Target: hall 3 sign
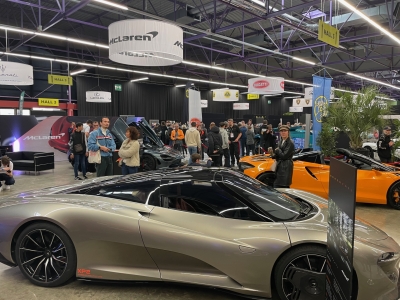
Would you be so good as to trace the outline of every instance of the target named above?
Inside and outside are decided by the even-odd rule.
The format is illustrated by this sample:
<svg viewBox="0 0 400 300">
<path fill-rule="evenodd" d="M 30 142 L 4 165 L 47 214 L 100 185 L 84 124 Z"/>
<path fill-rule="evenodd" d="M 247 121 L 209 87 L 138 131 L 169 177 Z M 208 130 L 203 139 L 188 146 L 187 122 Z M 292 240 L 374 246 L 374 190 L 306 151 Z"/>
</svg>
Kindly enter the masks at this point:
<svg viewBox="0 0 400 300">
<path fill-rule="evenodd" d="M 47 106 L 58 107 L 59 105 L 59 99 L 47 98 L 38 98 L 38 105 L 41 106 Z"/>
</svg>

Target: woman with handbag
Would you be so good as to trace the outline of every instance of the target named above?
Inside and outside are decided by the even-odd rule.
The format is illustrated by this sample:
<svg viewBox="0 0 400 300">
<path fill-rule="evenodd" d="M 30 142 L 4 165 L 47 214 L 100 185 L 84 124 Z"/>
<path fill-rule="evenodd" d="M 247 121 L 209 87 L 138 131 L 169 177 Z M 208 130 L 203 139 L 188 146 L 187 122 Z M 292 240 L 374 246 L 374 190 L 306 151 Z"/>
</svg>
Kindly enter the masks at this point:
<svg viewBox="0 0 400 300">
<path fill-rule="evenodd" d="M 86 135 L 83 131 L 83 123 L 77 122 L 75 131 L 71 135 L 69 144 L 70 146 L 70 159 L 74 161 L 74 172 L 75 180 L 83 180 L 78 175 L 78 169 L 80 164 L 82 172 L 83 178 L 87 180 L 86 174 L 86 170 L 85 159 L 88 155 Z"/>
<path fill-rule="evenodd" d="M 279 143 L 272 156 L 276 161 L 276 168 L 275 173 L 276 177 L 274 183 L 274 188 L 289 188 L 292 182 L 293 168 L 293 163 L 292 159 L 294 154 L 295 147 L 289 135 L 289 127 L 283 124 L 279 129 L 281 139 Z"/>
<path fill-rule="evenodd" d="M 140 154 L 139 156 L 140 145 L 138 141 L 139 133 L 137 129 L 133 126 L 129 126 L 126 131 L 126 135 L 127 139 L 123 142 L 118 152 L 119 155 L 122 160 L 120 162 L 122 170 L 122 175 L 125 175 L 137 173 L 140 165 Z"/>
<path fill-rule="evenodd" d="M 220 167 L 221 156 L 223 153 L 222 145 L 223 145 L 222 137 L 219 131 L 220 131 L 218 126 L 213 126 L 208 133 L 208 156 L 212 159 L 213 163 L 213 166 L 218 167 Z"/>
</svg>

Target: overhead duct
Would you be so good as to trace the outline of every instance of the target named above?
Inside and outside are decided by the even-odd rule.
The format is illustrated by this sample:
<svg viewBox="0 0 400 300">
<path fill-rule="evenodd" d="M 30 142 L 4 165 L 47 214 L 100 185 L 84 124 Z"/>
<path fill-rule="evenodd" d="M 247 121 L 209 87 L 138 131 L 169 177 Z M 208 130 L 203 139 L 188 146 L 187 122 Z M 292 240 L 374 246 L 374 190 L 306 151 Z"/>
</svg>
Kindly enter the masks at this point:
<svg viewBox="0 0 400 300">
<path fill-rule="evenodd" d="M 249 37 L 244 39 L 244 42 L 250 44 L 260 46 L 262 45 L 267 46 L 271 46 L 273 45 L 269 38 L 265 35 L 263 34 L 259 34 L 261 35 L 253 36 Z M 233 52 L 237 53 L 237 52 L 242 50 L 242 47 L 235 46 L 234 48 L 233 46 L 229 48 L 230 53 L 231 52 Z M 244 47 L 245 51 L 246 49 L 250 49 L 251 47 L 245 45 Z"/>
<path fill-rule="evenodd" d="M 248 0 L 219 0 L 222 2 L 230 5 L 247 11 L 251 13 L 259 16 L 263 16 L 267 14 L 267 10 L 266 8 L 259 5 L 260 4 L 255 4 L 251 2 Z"/>
<path fill-rule="evenodd" d="M 193 22 L 193 21 L 197 21 L 201 22 L 202 20 L 202 14 L 210 14 L 215 12 L 213 11 L 219 12 L 225 10 L 226 6 L 225 4 L 221 3 L 217 3 L 215 7 L 214 8 L 214 3 L 209 3 L 202 6 L 202 9 L 188 5 L 185 6 L 185 8 L 182 8 L 176 11 L 171 13 L 166 16 L 167 19 L 175 21 L 175 17 L 177 22 L 184 24 L 189 24 Z"/>
</svg>

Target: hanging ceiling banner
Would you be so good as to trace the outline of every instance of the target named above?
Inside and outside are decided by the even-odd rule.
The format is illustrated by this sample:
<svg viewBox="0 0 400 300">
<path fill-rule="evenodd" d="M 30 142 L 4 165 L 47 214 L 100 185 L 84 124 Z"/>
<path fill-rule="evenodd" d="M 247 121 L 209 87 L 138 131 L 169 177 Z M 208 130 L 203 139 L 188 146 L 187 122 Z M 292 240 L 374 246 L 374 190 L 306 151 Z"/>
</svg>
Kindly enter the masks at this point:
<svg viewBox="0 0 400 300">
<path fill-rule="evenodd" d="M 48 74 L 48 83 L 50 84 L 59 85 L 63 85 L 72 86 L 73 84 L 73 80 L 71 76 L 56 75 L 52 74 Z"/>
<path fill-rule="evenodd" d="M 249 110 L 249 103 L 233 103 L 233 110 Z"/>
<path fill-rule="evenodd" d="M 181 27 L 164 22 L 146 19 L 130 19 L 113 23 L 108 27 L 109 39 L 109 59 L 115 62 L 128 65 L 143 66 L 167 66 L 181 63 L 183 59 L 183 31 Z"/>
<path fill-rule="evenodd" d="M 224 101 L 228 102 L 233 101 L 239 101 L 239 91 L 237 90 L 223 89 L 219 89 L 217 90 L 213 90 L 213 101 Z"/>
<path fill-rule="evenodd" d="M 312 101 L 313 95 L 313 87 L 308 87 L 303 90 L 305 90 L 305 94 L 304 99 Z M 330 94 L 330 100 L 333 100 L 335 96 L 335 88 L 333 87 L 331 87 Z M 294 105 L 292 106 L 297 106 L 295 105 Z"/>
<path fill-rule="evenodd" d="M 21 86 L 32 85 L 34 84 L 33 79 L 33 67 L 30 65 L 19 63 L 4 61 L 0 61 L 0 85 L 10 85 Z"/>
<path fill-rule="evenodd" d="M 319 20 L 318 31 L 318 40 L 319 40 L 337 48 L 339 47 L 339 43 L 340 33 L 338 29 L 326 23 L 321 20 Z"/>
<path fill-rule="evenodd" d="M 98 91 L 87 91 L 86 94 L 86 102 L 106 103 L 110 103 L 111 101 L 111 94 L 110 92 Z"/>
<path fill-rule="evenodd" d="M 260 95 L 258 94 L 247 94 L 247 100 L 255 100 L 260 98 Z"/>
<path fill-rule="evenodd" d="M 312 107 L 312 99 L 300 98 L 296 98 L 298 99 L 293 99 L 293 103 L 292 106 L 295 107 Z"/>
<path fill-rule="evenodd" d="M 201 100 L 201 108 L 207 108 L 208 106 L 208 100 Z"/>
<path fill-rule="evenodd" d="M 284 92 L 284 78 L 280 77 L 261 77 L 259 78 L 252 78 L 248 80 L 248 93 L 251 94 L 279 94 Z"/>
</svg>

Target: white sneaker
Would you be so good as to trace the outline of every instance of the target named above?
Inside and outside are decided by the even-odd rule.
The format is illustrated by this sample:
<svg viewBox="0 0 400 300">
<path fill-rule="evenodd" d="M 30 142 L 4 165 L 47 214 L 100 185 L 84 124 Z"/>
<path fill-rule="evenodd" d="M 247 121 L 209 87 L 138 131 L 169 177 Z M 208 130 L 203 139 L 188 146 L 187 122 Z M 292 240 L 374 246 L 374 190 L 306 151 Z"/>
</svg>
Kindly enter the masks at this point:
<svg viewBox="0 0 400 300">
<path fill-rule="evenodd" d="M 4 190 L 5 189 L 4 186 L 0 186 L 0 192 Z"/>
<path fill-rule="evenodd" d="M 10 190 L 10 185 L 4 185 L 4 190 Z"/>
<path fill-rule="evenodd" d="M 92 175 L 94 173 L 89 172 L 86 172 L 86 175 Z"/>
</svg>

